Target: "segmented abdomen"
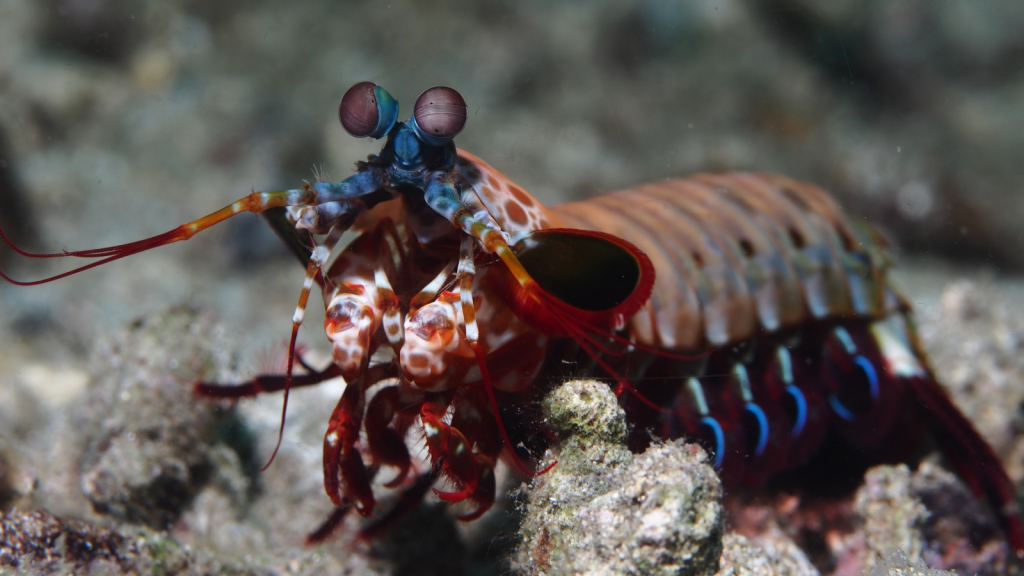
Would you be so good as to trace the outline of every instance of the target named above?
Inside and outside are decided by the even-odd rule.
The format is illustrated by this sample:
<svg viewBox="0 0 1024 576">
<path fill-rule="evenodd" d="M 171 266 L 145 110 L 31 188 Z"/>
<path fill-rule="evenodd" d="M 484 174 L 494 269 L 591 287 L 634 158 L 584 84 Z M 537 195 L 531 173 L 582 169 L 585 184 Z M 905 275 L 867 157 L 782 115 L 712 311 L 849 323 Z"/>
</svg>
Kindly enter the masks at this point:
<svg viewBox="0 0 1024 576">
<path fill-rule="evenodd" d="M 843 216 L 834 201 L 819 187 L 774 175 L 748 173 L 701 174 L 690 178 L 665 180 L 558 206 L 552 209 L 569 227 L 599 230 L 625 238 L 646 253 L 655 264 L 657 279 L 651 301 L 632 321 L 631 332 L 641 343 L 666 349 L 683 350 L 747 340 L 762 331 L 772 332 L 826 317 L 879 317 L 902 306 L 899 298 L 886 286 L 885 273 L 888 263 L 879 236 L 868 228 L 854 225 Z"/>
</svg>

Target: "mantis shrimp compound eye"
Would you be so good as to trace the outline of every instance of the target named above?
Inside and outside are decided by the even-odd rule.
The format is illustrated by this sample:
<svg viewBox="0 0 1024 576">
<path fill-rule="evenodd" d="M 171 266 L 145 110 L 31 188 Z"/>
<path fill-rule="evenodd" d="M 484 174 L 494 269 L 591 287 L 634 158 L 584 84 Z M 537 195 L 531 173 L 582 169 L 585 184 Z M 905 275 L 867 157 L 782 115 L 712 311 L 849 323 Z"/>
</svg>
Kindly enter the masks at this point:
<svg viewBox="0 0 1024 576">
<path fill-rule="evenodd" d="M 365 81 L 356 84 L 346 91 L 341 101 L 339 109 L 339 118 L 344 129 L 353 136 L 360 138 L 366 137 L 381 138 L 387 134 L 395 123 L 398 115 L 398 103 L 387 91 L 371 82 Z"/>
<path fill-rule="evenodd" d="M 438 146 L 444 145 L 450 141 L 463 130 L 467 117 L 467 107 L 465 101 L 459 92 L 451 88 L 445 87 L 433 87 L 423 92 L 418 98 L 414 106 L 413 116 L 411 124 L 418 137 L 429 145 Z"/>
</svg>

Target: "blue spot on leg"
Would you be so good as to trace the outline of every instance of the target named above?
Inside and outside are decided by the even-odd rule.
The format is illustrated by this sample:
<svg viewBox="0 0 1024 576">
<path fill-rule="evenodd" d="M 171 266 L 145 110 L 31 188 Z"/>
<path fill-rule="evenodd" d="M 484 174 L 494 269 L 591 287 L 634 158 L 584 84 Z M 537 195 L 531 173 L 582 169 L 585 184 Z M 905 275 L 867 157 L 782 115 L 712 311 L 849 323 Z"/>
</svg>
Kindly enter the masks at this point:
<svg viewBox="0 0 1024 576">
<path fill-rule="evenodd" d="M 872 402 L 877 403 L 880 396 L 880 384 L 877 372 L 871 361 L 861 355 L 857 355 L 854 359 L 855 364 L 861 368 L 867 378 Z M 844 406 L 835 394 L 829 394 L 829 403 L 835 413 L 845 420 L 852 421 L 858 416 Z"/>
<path fill-rule="evenodd" d="M 760 457 L 765 450 L 768 438 L 769 428 L 767 418 L 761 407 L 752 402 L 746 403 L 746 409 L 754 415 L 758 422 L 760 430 L 759 435 L 758 444 L 754 452 L 754 457 Z"/>
<path fill-rule="evenodd" d="M 831 407 L 838 416 L 844 420 L 849 421 L 853 421 L 856 417 L 856 415 L 844 406 L 835 394 L 830 394 L 828 399 Z"/>
<path fill-rule="evenodd" d="M 880 394 L 879 387 L 879 381 L 876 369 L 870 361 L 863 356 L 859 355 L 855 359 L 856 364 L 861 367 L 868 379 L 870 387 L 871 396 L 873 401 L 877 402 Z"/>
<path fill-rule="evenodd" d="M 724 432 L 721 426 L 716 419 L 710 416 L 706 416 L 702 418 L 702 423 L 711 429 L 715 437 L 715 458 L 713 466 L 716 470 L 720 469 L 724 455 L 725 447 L 725 443 Z"/>
<path fill-rule="evenodd" d="M 785 391 L 793 398 L 796 405 L 796 415 L 794 424 L 791 433 L 794 439 L 798 438 L 802 432 L 806 423 L 808 411 L 806 398 L 800 389 L 793 385 L 788 385 Z"/>
</svg>

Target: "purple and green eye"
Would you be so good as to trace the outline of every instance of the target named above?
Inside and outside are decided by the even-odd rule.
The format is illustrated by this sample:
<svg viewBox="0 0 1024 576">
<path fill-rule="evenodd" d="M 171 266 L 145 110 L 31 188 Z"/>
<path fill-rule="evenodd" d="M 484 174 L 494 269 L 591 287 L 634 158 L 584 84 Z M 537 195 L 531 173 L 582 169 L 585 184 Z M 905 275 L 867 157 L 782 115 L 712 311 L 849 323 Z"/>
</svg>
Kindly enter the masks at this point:
<svg viewBox="0 0 1024 576">
<path fill-rule="evenodd" d="M 397 102 L 387 91 L 371 82 L 365 81 L 356 84 L 346 91 L 341 101 L 339 109 L 339 118 L 344 129 L 351 135 L 359 138 L 368 137 L 379 139 L 386 135 L 394 125 L 398 117 L 399 107 Z"/>
<path fill-rule="evenodd" d="M 420 139 L 429 145 L 440 146 L 449 142 L 464 129 L 467 117 L 467 109 L 465 101 L 459 92 L 451 88 L 445 87 L 433 87 L 423 92 L 418 98 L 414 106 L 413 115 L 410 125 Z"/>
</svg>

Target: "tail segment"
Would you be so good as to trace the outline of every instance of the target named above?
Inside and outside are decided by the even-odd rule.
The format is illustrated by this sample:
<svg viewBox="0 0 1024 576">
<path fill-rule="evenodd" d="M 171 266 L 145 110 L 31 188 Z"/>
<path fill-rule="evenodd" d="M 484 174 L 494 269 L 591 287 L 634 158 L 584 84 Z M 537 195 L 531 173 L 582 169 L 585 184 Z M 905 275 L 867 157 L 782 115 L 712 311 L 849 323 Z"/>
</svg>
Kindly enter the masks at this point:
<svg viewBox="0 0 1024 576">
<path fill-rule="evenodd" d="M 960 476 L 977 495 L 986 497 L 999 516 L 1005 531 L 1007 540 L 1018 557 L 1024 560 L 1024 530 L 1016 497 L 1016 487 L 1006 473 L 998 456 L 955 405 L 929 369 L 917 343 L 912 325 L 904 314 L 892 314 L 884 320 L 872 324 L 870 330 L 883 360 L 885 372 L 907 387 L 910 401 L 916 401 L 918 410 L 930 433 L 938 442 L 944 454 L 955 466 Z"/>
<path fill-rule="evenodd" d="M 926 376 L 907 378 L 907 383 L 922 408 L 922 412 L 932 434 L 939 442 L 944 454 L 952 461 L 960 475 L 976 494 L 986 496 L 999 515 L 1009 542 L 1018 557 L 1024 560 L 1024 525 L 1021 520 L 1014 484 L 1005 471 L 998 456 L 953 403 L 947 394 L 935 380 Z"/>
</svg>

